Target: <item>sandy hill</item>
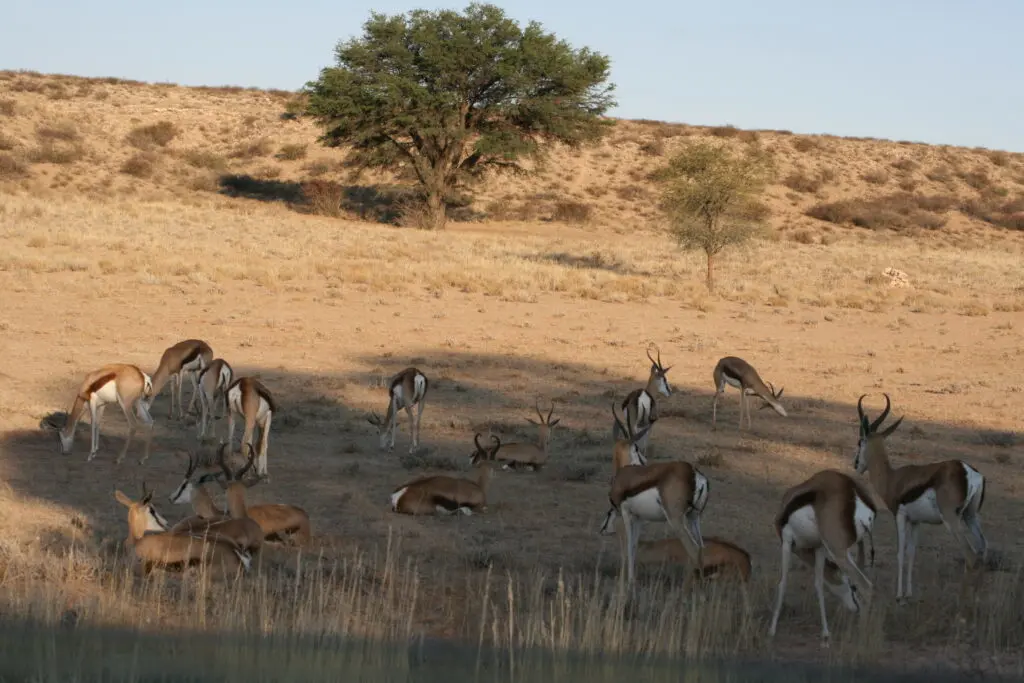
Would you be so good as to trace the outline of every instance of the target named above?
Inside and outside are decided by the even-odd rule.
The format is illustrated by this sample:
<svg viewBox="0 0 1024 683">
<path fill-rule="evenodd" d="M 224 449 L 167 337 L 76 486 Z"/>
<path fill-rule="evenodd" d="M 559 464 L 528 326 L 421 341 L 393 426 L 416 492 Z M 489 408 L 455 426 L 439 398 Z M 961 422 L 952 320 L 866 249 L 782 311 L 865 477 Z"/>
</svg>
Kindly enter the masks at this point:
<svg viewBox="0 0 1024 683">
<path fill-rule="evenodd" d="M 126 196 L 144 199 L 186 199 L 219 192 L 277 201 L 302 203 L 301 183 L 314 179 L 340 182 L 347 187 L 344 204 L 350 214 L 369 219 L 393 217 L 387 190 L 397 179 L 379 174 L 364 176 L 354 186 L 341 164 L 345 152 L 318 146 L 315 125 L 288 116 L 293 93 L 228 87 L 195 87 L 0 71 L 0 187 L 38 193 L 72 191 L 95 197 Z M 1024 154 L 869 139 L 795 135 L 785 131 L 747 131 L 728 126 L 710 128 L 650 121 L 618 120 L 613 132 L 599 145 L 575 154 L 556 149 L 544 170 L 528 178 L 491 178 L 478 189 L 474 202 L 456 215 L 467 220 L 555 221 L 630 230 L 649 226 L 657 216 L 652 204 L 657 190 L 647 177 L 676 148 L 694 138 L 715 137 L 734 145 L 759 144 L 772 151 L 778 162 L 779 176 L 766 197 L 772 224 L 783 234 L 805 243 L 826 239 L 832 224 L 915 231 L 963 232 L 993 224 L 1018 229 L 1024 227 Z"/>
</svg>

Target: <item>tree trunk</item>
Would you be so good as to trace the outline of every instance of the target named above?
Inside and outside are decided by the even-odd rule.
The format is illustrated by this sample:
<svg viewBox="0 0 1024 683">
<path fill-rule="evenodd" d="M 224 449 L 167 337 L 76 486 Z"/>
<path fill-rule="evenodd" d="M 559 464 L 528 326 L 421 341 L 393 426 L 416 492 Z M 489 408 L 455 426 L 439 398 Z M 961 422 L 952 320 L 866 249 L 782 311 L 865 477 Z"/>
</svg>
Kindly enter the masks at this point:
<svg viewBox="0 0 1024 683">
<path fill-rule="evenodd" d="M 444 198 L 444 191 L 432 188 L 428 188 L 424 208 L 423 223 L 423 227 L 431 230 L 444 228 L 446 223 L 446 208 Z"/>
<path fill-rule="evenodd" d="M 706 273 L 706 285 L 709 292 L 714 291 L 714 253 L 710 251 L 706 251 L 707 262 Z"/>
</svg>

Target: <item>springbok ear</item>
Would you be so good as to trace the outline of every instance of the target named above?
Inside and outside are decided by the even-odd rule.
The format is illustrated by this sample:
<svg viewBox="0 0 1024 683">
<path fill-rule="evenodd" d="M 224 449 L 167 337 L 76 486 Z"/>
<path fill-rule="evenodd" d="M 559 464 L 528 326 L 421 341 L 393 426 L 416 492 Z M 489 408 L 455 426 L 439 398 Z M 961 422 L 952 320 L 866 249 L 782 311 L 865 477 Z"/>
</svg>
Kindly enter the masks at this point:
<svg viewBox="0 0 1024 683">
<path fill-rule="evenodd" d="M 560 422 L 560 418 L 556 419 L 549 424 L 549 427 L 553 427 L 559 423 Z"/>
<path fill-rule="evenodd" d="M 127 507 L 133 507 L 133 501 L 125 494 L 119 490 L 115 490 L 114 495 L 115 498 L 118 502 Z"/>
</svg>

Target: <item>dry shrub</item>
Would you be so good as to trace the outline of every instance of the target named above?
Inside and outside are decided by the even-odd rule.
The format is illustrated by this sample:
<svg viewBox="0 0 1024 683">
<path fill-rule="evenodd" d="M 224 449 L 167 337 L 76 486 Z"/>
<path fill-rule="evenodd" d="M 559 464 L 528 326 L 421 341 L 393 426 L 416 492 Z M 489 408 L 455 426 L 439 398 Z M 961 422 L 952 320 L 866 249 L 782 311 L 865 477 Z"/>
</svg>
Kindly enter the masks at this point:
<svg viewBox="0 0 1024 683">
<path fill-rule="evenodd" d="M 930 180 L 936 182 L 948 183 L 952 178 L 952 174 L 947 166 L 937 166 L 928 170 L 924 175 Z"/>
<path fill-rule="evenodd" d="M 982 196 L 964 201 L 959 207 L 962 213 L 969 216 L 996 226 L 1016 230 L 1024 230 L 1024 196 L 1013 200 L 1007 201 L 1001 197 L 991 194 L 983 194 Z"/>
<path fill-rule="evenodd" d="M 977 170 L 957 173 L 957 176 L 966 184 L 976 190 L 982 191 L 991 185 L 991 179 L 986 171 L 977 168 Z"/>
<path fill-rule="evenodd" d="M 817 140 L 812 138 L 799 136 L 801 137 L 794 137 L 792 141 L 792 145 L 795 151 L 803 153 L 818 149 L 821 143 Z"/>
<path fill-rule="evenodd" d="M 18 106 L 16 101 L 12 99 L 4 99 L 0 101 L 0 115 L 11 117 L 15 116 L 18 111 Z"/>
<path fill-rule="evenodd" d="M 877 185 L 883 185 L 887 183 L 889 179 L 889 175 L 885 171 L 879 170 L 872 170 L 861 175 L 862 180 L 870 184 Z"/>
<path fill-rule="evenodd" d="M 648 196 L 648 190 L 644 186 L 638 185 L 623 185 L 615 188 L 616 196 L 623 201 L 637 201 L 646 199 Z"/>
<path fill-rule="evenodd" d="M 882 197 L 867 199 L 863 198 L 820 203 L 809 208 L 805 213 L 810 217 L 840 225 L 848 224 L 873 229 L 904 230 L 914 228 L 933 230 L 943 227 L 947 221 L 946 216 L 938 215 L 952 208 L 948 198 L 937 196 L 927 196 L 898 193 Z"/>
<path fill-rule="evenodd" d="M 728 125 L 712 127 L 707 130 L 708 134 L 714 137 L 723 138 L 731 138 L 739 136 L 741 133 L 740 129 L 730 124 L 726 124 Z"/>
<path fill-rule="evenodd" d="M 19 142 L 16 139 L 1 132 L 0 133 L 0 151 L 10 151 L 16 148 Z"/>
<path fill-rule="evenodd" d="M 188 150 L 182 154 L 182 158 L 191 166 L 197 168 L 211 170 L 220 172 L 226 170 L 228 164 L 224 157 L 216 153 L 200 149 Z"/>
<path fill-rule="evenodd" d="M 302 184 L 301 189 L 312 213 L 330 217 L 340 217 L 342 213 L 342 202 L 344 198 L 344 187 L 336 182 L 325 180 L 311 180 Z"/>
<path fill-rule="evenodd" d="M 663 137 L 656 137 L 655 138 L 643 141 L 639 146 L 641 152 L 649 156 L 661 156 L 665 153 L 666 147 Z"/>
<path fill-rule="evenodd" d="M 0 179 L 10 180 L 27 176 L 29 173 L 28 167 L 24 162 L 10 154 L 2 153 L 0 156 Z"/>
<path fill-rule="evenodd" d="M 81 136 L 73 122 L 68 121 L 52 125 L 41 125 L 36 128 L 36 137 L 41 141 L 52 141 L 75 142 L 80 140 Z"/>
<path fill-rule="evenodd" d="M 584 203 L 572 200 L 563 200 L 555 203 L 552 214 L 552 218 L 554 221 L 572 224 L 584 224 L 589 222 L 592 217 L 592 207 Z"/>
<path fill-rule="evenodd" d="M 915 191 L 919 185 L 919 182 L 916 180 L 908 177 L 901 180 L 898 185 L 901 190 L 905 192 L 911 193 Z"/>
<path fill-rule="evenodd" d="M 790 239 L 795 242 L 808 245 L 817 243 L 814 232 L 804 229 L 793 232 L 789 236 Z"/>
<path fill-rule="evenodd" d="M 266 156 L 272 151 L 272 144 L 270 140 L 266 138 L 260 138 L 254 141 L 240 144 L 229 155 L 229 157 L 239 159 L 249 159 Z"/>
<path fill-rule="evenodd" d="M 917 169 L 919 166 L 918 162 L 908 157 L 905 157 L 892 162 L 891 165 L 893 168 L 903 172 L 911 172 Z"/>
<path fill-rule="evenodd" d="M 150 152 L 140 152 L 135 154 L 125 161 L 120 168 L 120 172 L 129 175 L 139 178 L 150 178 L 153 174 L 157 160 L 157 156 Z"/>
<path fill-rule="evenodd" d="M 155 123 L 137 127 L 130 131 L 126 137 L 126 142 L 135 147 L 142 150 L 147 150 L 157 147 L 166 147 L 179 133 L 179 129 L 170 121 L 160 121 Z"/>
<path fill-rule="evenodd" d="M 993 151 L 988 154 L 989 159 L 995 166 L 1004 167 L 1008 165 L 1010 161 L 1010 155 L 1004 151 Z"/>
<path fill-rule="evenodd" d="M 824 184 L 822 179 L 809 176 L 802 171 L 794 171 L 783 179 L 783 185 L 797 192 L 808 193 L 812 194 L 818 192 Z"/>
<path fill-rule="evenodd" d="M 43 140 L 39 145 L 29 153 L 29 160 L 35 163 L 69 164 L 81 160 L 85 155 L 85 148 L 79 143 L 68 143 L 61 140 Z"/>
<path fill-rule="evenodd" d="M 281 147 L 276 157 L 281 160 L 297 160 L 305 158 L 307 154 L 307 144 L 286 144 Z"/>
</svg>

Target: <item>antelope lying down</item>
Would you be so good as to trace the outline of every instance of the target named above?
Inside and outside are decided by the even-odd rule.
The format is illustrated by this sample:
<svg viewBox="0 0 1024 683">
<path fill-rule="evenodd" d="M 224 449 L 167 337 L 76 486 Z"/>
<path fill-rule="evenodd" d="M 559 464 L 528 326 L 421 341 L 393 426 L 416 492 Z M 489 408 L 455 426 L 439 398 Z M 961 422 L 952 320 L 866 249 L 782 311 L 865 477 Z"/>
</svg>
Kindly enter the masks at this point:
<svg viewBox="0 0 1024 683">
<path fill-rule="evenodd" d="M 139 463 L 143 463 L 149 458 L 153 421 L 148 409 L 148 401 L 154 392 L 151 378 L 133 364 L 107 364 L 87 374 L 80 386 L 64 425 L 60 425 L 51 418 L 44 419 L 40 426 L 56 431 L 59 438 L 61 454 L 67 455 L 71 453 L 76 428 L 87 407 L 90 413 L 91 431 L 91 447 L 87 461 L 94 459 L 98 451 L 101 420 L 108 405 L 115 403 L 122 409 L 129 426 L 127 439 L 115 463 L 121 463 L 141 422 L 147 429 L 144 445 L 144 453 Z"/>
<path fill-rule="evenodd" d="M 496 445 L 488 449 L 480 445 L 479 441 L 481 434 L 477 433 L 474 439 L 476 449 L 471 458 L 471 463 L 476 471 L 476 479 L 472 480 L 443 475 L 435 475 L 420 478 L 395 489 L 389 498 L 392 510 L 399 513 L 416 515 L 449 514 L 460 513 L 468 515 L 472 513 L 485 511 L 487 504 L 487 491 L 493 463 L 501 446 L 500 439 L 496 436 L 491 436 Z"/>
<path fill-rule="evenodd" d="M 546 417 L 541 413 L 539 402 L 535 407 L 539 420 L 538 422 L 527 416 L 527 421 L 538 426 L 538 444 L 515 442 L 502 444 L 497 461 L 501 463 L 504 470 L 528 469 L 533 472 L 541 469 L 546 463 L 549 456 L 548 447 L 551 430 L 559 423 L 560 419 L 551 420 L 554 409 L 554 402 Z"/>
<path fill-rule="evenodd" d="M 700 578 L 715 578 L 722 576 L 737 579 L 745 583 L 749 581 L 751 570 L 751 559 L 749 553 L 735 544 L 717 537 L 702 537 L 704 544 L 702 566 L 699 570 L 695 567 L 692 571 Z M 688 564 L 689 558 L 683 545 L 678 538 L 670 537 L 652 541 L 640 541 L 637 550 L 637 562 L 643 564 Z"/>
<path fill-rule="evenodd" d="M 128 508 L 128 543 L 133 549 L 136 556 L 142 563 L 143 572 L 147 574 L 155 567 L 174 570 L 179 570 L 199 564 L 207 565 L 220 575 L 234 574 L 240 569 L 247 572 L 251 563 L 251 554 L 231 540 L 213 531 L 202 533 L 173 533 L 166 531 L 167 523 L 151 504 L 152 492 L 148 492 L 143 484 L 143 497 L 135 502 L 119 490 L 115 490 L 115 499 Z"/>
<path fill-rule="evenodd" d="M 773 525 L 781 542 L 781 573 L 775 607 L 769 631 L 769 636 L 774 636 L 784 599 L 792 554 L 815 569 L 814 583 L 819 605 L 823 641 L 827 646 L 830 636 L 823 593 L 826 586 L 850 611 L 859 612 L 862 600 L 870 601 L 873 586 L 852 558 L 852 549 L 872 528 L 877 513 L 869 492 L 852 477 L 836 470 L 823 470 L 785 492 Z"/>
</svg>

